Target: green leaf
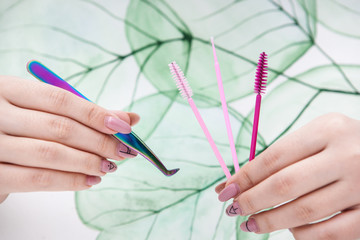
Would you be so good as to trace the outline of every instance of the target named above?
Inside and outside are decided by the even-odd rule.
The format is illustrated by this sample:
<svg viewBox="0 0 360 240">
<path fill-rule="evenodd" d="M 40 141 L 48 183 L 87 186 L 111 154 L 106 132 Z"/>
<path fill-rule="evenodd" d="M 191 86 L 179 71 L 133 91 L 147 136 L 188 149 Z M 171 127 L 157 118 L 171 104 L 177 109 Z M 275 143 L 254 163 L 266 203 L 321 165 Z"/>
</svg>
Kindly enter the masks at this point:
<svg viewBox="0 0 360 240">
<path fill-rule="evenodd" d="M 360 2 L 355 0 L 329 0 L 327 1 L 317 1 L 318 3 L 319 14 L 318 17 L 320 23 L 329 29 L 337 33 L 348 36 L 356 38 L 360 38 L 360 29 L 353 26 L 354 22 L 360 22 Z"/>
<path fill-rule="evenodd" d="M 266 51 L 271 59 L 271 73 L 268 81 L 270 82 L 280 74 L 307 51 L 313 44 L 314 18 L 308 16 L 308 11 L 314 12 L 315 6 L 309 1 L 300 1 L 302 4 L 293 4 L 292 9 L 287 9 L 274 1 L 234 1 L 227 9 L 222 9 L 226 3 L 220 3 L 216 1 L 185 1 L 175 2 L 136 0 L 131 2 L 128 8 L 126 19 L 139 27 L 143 31 L 127 26 L 127 35 L 129 43 L 132 49 L 137 49 L 151 45 L 159 47 L 143 69 L 144 74 L 153 85 L 160 91 L 167 91 L 175 89 L 175 85 L 164 76 L 169 76 L 168 64 L 175 60 L 184 71 L 194 92 L 205 98 L 214 100 L 213 106 L 218 104 L 218 90 L 214 72 L 212 51 L 209 42 L 210 36 L 214 36 L 223 77 L 227 100 L 233 101 L 251 93 L 253 88 L 249 83 L 254 77 L 255 66 L 260 52 Z M 139 64 L 147 57 L 142 53 L 138 53 L 135 57 Z M 216 14 L 221 8 L 223 14 Z M 305 2 L 309 5 L 304 9 Z"/>
</svg>

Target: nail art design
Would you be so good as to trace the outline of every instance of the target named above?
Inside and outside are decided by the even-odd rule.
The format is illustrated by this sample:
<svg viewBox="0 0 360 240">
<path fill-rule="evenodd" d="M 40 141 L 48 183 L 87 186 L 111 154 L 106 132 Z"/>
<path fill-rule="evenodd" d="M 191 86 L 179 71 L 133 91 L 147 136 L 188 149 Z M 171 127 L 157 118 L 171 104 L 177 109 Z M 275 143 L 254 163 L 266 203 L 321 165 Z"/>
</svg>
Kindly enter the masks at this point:
<svg viewBox="0 0 360 240">
<path fill-rule="evenodd" d="M 256 222 L 254 218 L 250 218 L 245 222 L 243 222 L 240 226 L 241 230 L 245 232 L 253 232 L 255 233 L 259 231 L 259 229 Z"/>
<path fill-rule="evenodd" d="M 125 145 L 126 151 L 120 150 L 121 153 L 124 153 L 135 156 L 135 154 L 133 154 L 130 148 L 126 146 Z"/>
<path fill-rule="evenodd" d="M 246 229 L 250 232 L 252 231 L 250 230 L 248 225 L 248 221 L 246 221 L 246 225 L 245 223 Z"/>
<path fill-rule="evenodd" d="M 242 213 L 240 208 L 238 202 L 234 202 L 234 203 L 228 206 L 226 210 L 226 214 L 229 216 L 234 216 L 241 215 L 241 213 Z"/>
<path fill-rule="evenodd" d="M 101 163 L 101 171 L 107 173 L 115 172 L 117 169 L 117 165 L 114 163 L 110 161 L 103 159 Z"/>
<path fill-rule="evenodd" d="M 117 148 L 117 152 L 119 156 L 127 158 L 131 158 L 137 156 L 137 152 L 136 152 L 125 145 L 123 143 L 119 143 Z"/>
<path fill-rule="evenodd" d="M 240 189 L 238 185 L 239 184 L 233 183 L 229 185 L 226 188 L 221 191 L 218 197 L 218 199 L 222 202 L 224 202 L 236 196 L 240 193 Z"/>
<path fill-rule="evenodd" d="M 114 168 L 114 171 L 117 167 L 113 162 L 109 162 L 108 167 L 110 171 L 111 172 Z"/>
</svg>

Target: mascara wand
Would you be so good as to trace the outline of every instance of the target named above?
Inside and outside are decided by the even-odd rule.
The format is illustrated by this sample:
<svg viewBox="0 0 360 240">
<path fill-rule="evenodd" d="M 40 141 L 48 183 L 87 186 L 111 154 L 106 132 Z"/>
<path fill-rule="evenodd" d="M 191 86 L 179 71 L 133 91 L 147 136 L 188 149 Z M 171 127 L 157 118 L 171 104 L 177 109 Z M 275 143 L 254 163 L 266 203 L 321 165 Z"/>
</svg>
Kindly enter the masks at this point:
<svg viewBox="0 0 360 240">
<path fill-rule="evenodd" d="M 254 92 L 257 93 L 256 100 L 254 117 L 252 135 L 250 151 L 249 161 L 253 160 L 255 156 L 257 137 L 259 119 L 261 100 L 261 94 L 265 94 L 266 85 L 267 69 L 267 55 L 264 51 L 260 55 L 257 67 L 257 69 L 255 77 Z"/>
<path fill-rule="evenodd" d="M 220 153 L 203 120 L 192 98 L 193 93 L 182 71 L 178 65 L 177 66 L 176 62 L 173 62 L 169 64 L 169 66 L 170 70 L 173 77 L 180 92 L 182 97 L 186 100 L 187 100 L 194 113 L 194 114 L 204 133 L 209 143 L 225 174 L 228 180 L 231 176 L 230 172 L 228 169 Z"/>
</svg>

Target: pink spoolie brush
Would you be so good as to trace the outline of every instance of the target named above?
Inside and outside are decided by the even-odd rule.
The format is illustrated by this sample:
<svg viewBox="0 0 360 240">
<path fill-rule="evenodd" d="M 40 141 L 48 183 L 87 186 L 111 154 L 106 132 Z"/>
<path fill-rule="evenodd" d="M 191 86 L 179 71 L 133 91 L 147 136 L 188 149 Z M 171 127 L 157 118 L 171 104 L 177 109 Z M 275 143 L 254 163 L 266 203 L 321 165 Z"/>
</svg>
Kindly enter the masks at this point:
<svg viewBox="0 0 360 240">
<path fill-rule="evenodd" d="M 169 63 L 169 67 L 177 86 L 183 98 L 188 101 L 194 113 L 196 118 L 200 125 L 209 143 L 225 174 L 228 180 L 231 176 L 231 175 L 221 155 L 204 122 L 192 98 L 193 93 L 182 71 L 178 65 L 177 66 L 176 62 Z"/>
<path fill-rule="evenodd" d="M 254 117 L 253 125 L 252 136 L 249 161 L 253 160 L 255 156 L 257 137 L 259 119 L 261 100 L 261 94 L 265 94 L 266 85 L 267 69 L 267 56 L 265 52 L 262 52 L 260 55 L 257 67 L 256 75 L 255 77 L 254 92 L 257 93 Z"/>
<path fill-rule="evenodd" d="M 239 165 L 235 146 L 233 138 L 231 126 L 229 116 L 226 100 L 224 90 L 221 74 L 219 65 L 216 53 L 213 37 L 211 37 L 211 41 L 213 50 L 213 54 L 215 63 L 215 69 L 218 85 L 219 92 L 222 105 L 223 113 L 225 120 L 227 131 L 229 141 L 233 160 L 234 167 L 236 173 L 239 169 Z"/>
</svg>

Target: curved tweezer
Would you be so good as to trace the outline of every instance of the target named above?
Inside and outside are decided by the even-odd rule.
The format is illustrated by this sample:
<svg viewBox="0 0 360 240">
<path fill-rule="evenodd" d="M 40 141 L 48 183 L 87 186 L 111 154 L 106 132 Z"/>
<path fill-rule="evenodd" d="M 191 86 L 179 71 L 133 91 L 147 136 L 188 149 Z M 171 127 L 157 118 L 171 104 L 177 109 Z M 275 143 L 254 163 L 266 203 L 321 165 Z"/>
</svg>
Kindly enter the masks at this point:
<svg viewBox="0 0 360 240">
<path fill-rule="evenodd" d="M 158 158 L 144 142 L 133 132 L 129 134 L 125 134 L 119 133 L 113 134 L 114 137 L 123 143 L 130 148 L 137 152 L 149 161 L 165 175 L 167 176 L 171 176 L 178 172 L 179 168 L 170 170 L 167 169 Z M 50 70 L 40 63 L 36 61 L 31 61 L 27 64 L 27 68 L 29 72 L 38 79 L 42 81 L 51 85 L 56 86 L 69 91 L 76 95 L 89 101 L 91 101 L 79 92 L 73 87 Z"/>
</svg>

